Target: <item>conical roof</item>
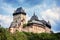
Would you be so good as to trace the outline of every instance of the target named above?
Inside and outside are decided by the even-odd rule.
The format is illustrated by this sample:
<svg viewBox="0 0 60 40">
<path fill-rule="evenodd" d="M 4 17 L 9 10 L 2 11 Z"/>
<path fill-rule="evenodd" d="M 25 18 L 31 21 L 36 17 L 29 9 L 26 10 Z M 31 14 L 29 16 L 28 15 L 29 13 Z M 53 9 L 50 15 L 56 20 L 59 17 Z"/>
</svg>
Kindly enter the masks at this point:
<svg viewBox="0 0 60 40">
<path fill-rule="evenodd" d="M 38 24 L 42 24 L 44 23 L 40 22 L 38 18 L 35 14 L 36 13 L 34 13 L 30 20 L 29 19 L 28 23 L 33 23 L 34 25 L 34 23 Z"/>
<path fill-rule="evenodd" d="M 50 23 L 45 21 L 46 20 L 39 20 L 37 16 L 34 14 L 36 13 L 34 13 L 30 20 L 27 22 L 30 24 L 36 24 L 45 25 L 50 28 L 51 28 L 51 27 Z"/>
<path fill-rule="evenodd" d="M 38 20 L 38 19 L 37 15 L 34 14 L 36 13 L 34 13 L 30 20 Z"/>
</svg>

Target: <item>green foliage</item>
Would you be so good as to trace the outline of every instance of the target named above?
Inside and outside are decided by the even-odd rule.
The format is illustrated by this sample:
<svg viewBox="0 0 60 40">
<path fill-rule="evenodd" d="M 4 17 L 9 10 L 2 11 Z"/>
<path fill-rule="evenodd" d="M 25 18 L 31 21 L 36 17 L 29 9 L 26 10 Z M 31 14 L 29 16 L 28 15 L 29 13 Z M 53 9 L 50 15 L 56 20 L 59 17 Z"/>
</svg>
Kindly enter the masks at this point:
<svg viewBox="0 0 60 40">
<path fill-rule="evenodd" d="M 40 34 L 36 33 L 24 32 L 19 32 L 17 31 L 13 34 L 12 34 L 4 28 L 0 26 L 0 40 L 60 40 L 60 34 L 54 34 L 42 33 L 38 33 Z"/>
<path fill-rule="evenodd" d="M 27 40 L 27 36 L 22 32 L 18 32 L 18 31 L 14 34 L 13 33 L 13 37 L 16 39 L 14 40 Z"/>
<path fill-rule="evenodd" d="M 23 24 L 23 28 L 25 28 L 27 25 L 28 24 Z"/>
<path fill-rule="evenodd" d="M 6 40 L 6 34 L 5 36 L 6 32 L 6 29 L 0 26 L 0 40 Z"/>
</svg>

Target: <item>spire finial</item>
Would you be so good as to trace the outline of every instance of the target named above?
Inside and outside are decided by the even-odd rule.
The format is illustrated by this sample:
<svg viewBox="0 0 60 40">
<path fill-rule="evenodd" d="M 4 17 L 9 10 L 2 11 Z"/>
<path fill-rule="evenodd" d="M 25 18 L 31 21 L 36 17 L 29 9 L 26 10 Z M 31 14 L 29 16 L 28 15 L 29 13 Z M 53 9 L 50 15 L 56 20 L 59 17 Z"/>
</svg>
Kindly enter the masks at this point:
<svg viewBox="0 0 60 40">
<path fill-rule="evenodd" d="M 50 23 L 49 19 L 48 22 L 49 23 Z"/>
<path fill-rule="evenodd" d="M 34 11 L 33 17 L 32 15 L 31 20 L 38 20 L 37 14 L 36 16 Z"/>
<path fill-rule="evenodd" d="M 35 17 L 35 13 L 34 11 L 34 15 Z"/>
</svg>

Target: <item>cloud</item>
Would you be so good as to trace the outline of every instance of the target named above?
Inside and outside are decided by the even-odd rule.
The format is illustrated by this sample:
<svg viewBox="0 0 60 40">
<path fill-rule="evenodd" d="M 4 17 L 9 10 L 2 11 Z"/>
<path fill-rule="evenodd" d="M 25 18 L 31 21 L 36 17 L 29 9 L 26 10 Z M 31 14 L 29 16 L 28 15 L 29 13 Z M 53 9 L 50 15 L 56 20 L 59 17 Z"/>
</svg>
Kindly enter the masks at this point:
<svg viewBox="0 0 60 40">
<path fill-rule="evenodd" d="M 15 8 L 13 7 L 11 7 L 13 6 L 6 3 L 2 0 L 0 2 L 0 24 L 4 27 L 9 27 L 10 24 L 12 20 L 12 13 L 14 12 Z"/>
<path fill-rule="evenodd" d="M 3 15 L 0 15 L 0 24 L 5 27 L 8 27 L 12 21 L 12 17 Z"/>
<path fill-rule="evenodd" d="M 12 14 L 13 13 L 15 8 L 10 5 L 9 5 L 5 3 L 4 3 L 2 7 L 0 7 L 0 8 L 8 14 Z"/>
<path fill-rule="evenodd" d="M 57 10 L 53 11 L 51 10 L 53 9 L 47 9 L 47 10 L 42 12 L 42 14 L 45 14 L 43 15 L 48 16 L 48 18 L 54 19 L 58 20 L 59 18 L 59 14 L 55 11 Z"/>
<path fill-rule="evenodd" d="M 41 12 L 41 14 L 44 20 L 48 21 L 49 20 L 51 24 L 52 28 L 52 30 L 55 30 L 59 28 L 60 27 L 57 28 L 56 24 L 57 26 L 57 21 L 59 21 L 60 19 L 60 10 L 59 12 L 60 8 L 56 7 L 55 8 L 53 7 L 52 9 L 48 9 L 44 11 Z"/>
<path fill-rule="evenodd" d="M 28 19 L 29 21 L 31 17 L 28 15 L 26 15 L 26 24 L 28 21 Z"/>
<path fill-rule="evenodd" d="M 29 8 L 25 8 L 25 12 L 30 16 L 32 16 L 34 13 L 34 11 L 37 16 L 40 12 L 40 11 L 44 10 L 40 7 L 42 7 L 42 5 L 36 5 L 36 6 Z"/>
</svg>

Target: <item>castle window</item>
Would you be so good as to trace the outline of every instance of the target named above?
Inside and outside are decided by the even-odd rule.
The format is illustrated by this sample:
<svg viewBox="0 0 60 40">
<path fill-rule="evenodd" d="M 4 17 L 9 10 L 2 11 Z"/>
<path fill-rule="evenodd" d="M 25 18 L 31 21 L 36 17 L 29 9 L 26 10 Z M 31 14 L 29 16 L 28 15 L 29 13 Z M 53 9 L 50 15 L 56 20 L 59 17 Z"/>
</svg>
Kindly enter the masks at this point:
<svg viewBox="0 0 60 40">
<path fill-rule="evenodd" d="M 17 25 L 20 26 L 22 24 L 20 23 Z"/>
<path fill-rule="evenodd" d="M 23 19 L 20 21 L 23 22 L 25 20 Z"/>
<path fill-rule="evenodd" d="M 17 19 L 16 22 L 17 24 Z"/>
<path fill-rule="evenodd" d="M 23 22 L 23 20 L 20 21 Z"/>
</svg>

